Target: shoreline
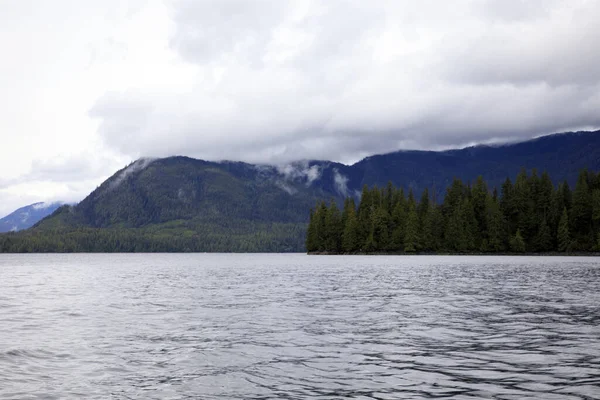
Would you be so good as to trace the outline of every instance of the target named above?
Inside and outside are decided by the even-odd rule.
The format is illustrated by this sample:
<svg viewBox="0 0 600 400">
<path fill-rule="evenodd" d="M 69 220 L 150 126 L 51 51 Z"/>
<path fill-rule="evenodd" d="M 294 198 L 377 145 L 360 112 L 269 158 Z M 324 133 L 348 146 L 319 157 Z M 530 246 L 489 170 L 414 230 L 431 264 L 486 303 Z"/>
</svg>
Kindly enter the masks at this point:
<svg viewBox="0 0 600 400">
<path fill-rule="evenodd" d="M 465 253 L 453 252 L 417 252 L 413 253 L 397 252 L 328 252 L 308 252 L 307 255 L 345 256 L 418 256 L 520 256 L 543 257 L 600 257 L 600 252 L 550 252 L 536 253 L 532 252 L 518 253 L 512 253 L 508 252 L 504 253 L 496 253 L 474 252 Z"/>
</svg>

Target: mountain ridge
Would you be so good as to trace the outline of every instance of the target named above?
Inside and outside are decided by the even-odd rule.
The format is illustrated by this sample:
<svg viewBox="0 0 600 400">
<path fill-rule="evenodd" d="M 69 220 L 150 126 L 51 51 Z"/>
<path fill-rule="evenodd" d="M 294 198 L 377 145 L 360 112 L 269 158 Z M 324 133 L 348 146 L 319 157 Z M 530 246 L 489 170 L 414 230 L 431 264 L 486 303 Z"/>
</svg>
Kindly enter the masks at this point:
<svg viewBox="0 0 600 400">
<path fill-rule="evenodd" d="M 302 251 L 309 211 L 318 201 L 333 199 L 339 203 L 349 195 L 358 198 L 363 186 L 384 186 L 388 183 L 413 191 L 416 197 L 427 187 L 435 200 L 440 200 L 455 177 L 471 183 L 480 175 L 493 187 L 499 187 L 506 178 L 513 180 L 521 168 L 548 171 L 555 185 L 565 180 L 573 185 L 581 168 L 600 170 L 600 131 L 549 135 L 503 146 L 472 146 L 444 151 L 408 150 L 370 156 L 350 165 L 324 160 L 304 160 L 282 165 L 253 164 L 236 161 L 208 161 L 182 156 L 137 160 L 113 174 L 76 206 L 62 207 L 27 231 L 30 236 L 89 230 L 92 236 L 103 230 L 112 232 L 108 242 L 125 230 L 129 233 L 128 240 L 137 243 L 122 251 L 192 250 L 197 251 Z M 145 237 L 143 245 L 137 242 L 140 237 Z"/>
</svg>

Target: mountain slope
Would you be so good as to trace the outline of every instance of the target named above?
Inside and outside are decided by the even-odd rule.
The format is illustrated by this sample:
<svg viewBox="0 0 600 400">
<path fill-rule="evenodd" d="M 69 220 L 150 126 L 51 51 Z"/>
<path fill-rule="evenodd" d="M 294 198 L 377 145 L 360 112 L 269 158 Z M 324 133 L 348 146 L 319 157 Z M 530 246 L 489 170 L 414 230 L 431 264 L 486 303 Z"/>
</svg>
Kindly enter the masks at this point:
<svg viewBox="0 0 600 400">
<path fill-rule="evenodd" d="M 37 247 L 22 245 L 22 248 L 38 251 L 220 251 L 303 251 L 305 231 L 310 209 L 318 200 L 341 199 L 349 195 L 359 195 L 363 185 L 386 185 L 389 180 L 396 186 L 414 190 L 417 197 L 424 188 L 434 189 L 437 199 L 441 199 L 454 176 L 468 182 L 480 175 L 493 186 L 499 186 L 506 177 L 514 178 L 521 168 L 547 170 L 556 182 L 566 180 L 573 185 L 581 168 L 600 170 L 600 131 L 551 135 L 525 142 L 498 146 L 479 146 L 439 152 L 425 151 L 404 151 L 368 157 L 351 166 L 325 161 L 298 162 L 283 166 L 254 165 L 238 162 L 210 162 L 184 157 L 172 157 L 161 159 L 141 159 L 116 173 L 75 207 L 64 206 L 22 235 L 27 239 L 34 241 Z M 8 249 L 20 249 L 15 244 Z"/>
<path fill-rule="evenodd" d="M 496 146 L 476 146 L 463 149 L 437 152 L 427 151 L 403 151 L 365 158 L 351 167 L 348 184 L 350 190 L 359 190 L 363 184 L 384 186 L 389 180 L 396 186 L 413 189 L 417 193 L 421 193 L 424 188 L 434 189 L 441 197 L 455 176 L 467 182 L 472 182 L 480 175 L 493 186 L 499 187 L 508 176 L 513 180 L 521 168 L 536 169 L 540 172 L 547 171 L 556 183 L 567 180 L 572 187 L 577 179 L 579 169 L 586 168 L 600 170 L 600 131 L 558 134 L 545 136 L 525 142 Z"/>
<path fill-rule="evenodd" d="M 42 244 L 35 251 L 50 251 L 56 246 L 66 251 L 84 249 L 92 251 L 108 251 L 116 247 L 122 251 L 299 251 L 303 248 L 306 225 L 310 208 L 320 199 L 333 197 L 336 193 L 312 185 L 318 171 L 333 163 L 298 163 L 279 168 L 271 166 L 229 162 L 215 163 L 183 157 L 170 157 L 156 160 L 141 159 L 116 173 L 76 206 L 60 208 L 50 217 L 40 222 L 27 234 L 33 236 L 62 238 L 59 244 L 54 238 Z"/>
<path fill-rule="evenodd" d="M 227 219 L 246 219 L 259 222 L 269 222 L 304 223 L 307 219 L 308 210 L 317 200 L 332 195 L 325 189 L 310 186 L 309 165 L 300 165 L 292 171 L 282 172 L 271 166 L 259 166 L 234 162 L 215 163 L 183 157 L 170 157 L 156 160 L 141 159 L 116 173 L 75 207 L 58 213 L 53 219 L 60 218 L 64 224 L 104 228 L 110 227 L 135 228 L 177 220 L 223 221 Z M 45 227 L 52 223 L 52 218 L 42 223 L 39 227 Z"/>
<path fill-rule="evenodd" d="M 42 219 L 53 213 L 58 208 L 63 204 L 58 202 L 48 203 L 39 202 L 26 206 L 20 208 L 11 213 L 0 220 L 0 233 L 23 230 L 32 226 Z"/>
</svg>

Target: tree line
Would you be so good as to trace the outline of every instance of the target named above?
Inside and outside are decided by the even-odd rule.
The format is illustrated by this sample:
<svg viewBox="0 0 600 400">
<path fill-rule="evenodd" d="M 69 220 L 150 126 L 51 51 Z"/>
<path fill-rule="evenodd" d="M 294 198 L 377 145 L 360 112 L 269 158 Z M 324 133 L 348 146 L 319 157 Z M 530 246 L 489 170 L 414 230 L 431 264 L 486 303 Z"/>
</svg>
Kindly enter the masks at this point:
<svg viewBox="0 0 600 400">
<path fill-rule="evenodd" d="M 435 194 L 425 189 L 417 202 L 414 192 L 395 187 L 390 183 L 384 188 L 364 186 L 358 207 L 353 197 L 346 198 L 341 209 L 334 199 L 328 204 L 320 202 L 310 212 L 310 220 L 306 237 L 307 252 L 350 253 L 505 253 L 582 252 L 600 251 L 600 175 L 583 169 L 580 173 L 575 187 L 572 191 L 566 181 L 554 186 L 549 175 L 545 172 L 539 175 L 535 169 L 529 173 L 523 168 L 513 183 L 508 177 L 499 190 L 491 189 L 481 176 L 471 184 L 455 179 L 446 191 L 443 201 L 439 202 Z"/>
<path fill-rule="evenodd" d="M 100 252 L 286 252 L 299 251 L 303 248 L 306 231 L 306 223 L 264 223 L 239 219 L 232 222 L 237 225 L 233 231 L 216 223 L 185 221 L 174 221 L 169 223 L 139 228 L 99 228 L 81 227 L 67 230 L 55 229 L 50 230 L 30 229 L 26 231 L 0 234 L 0 253 L 43 253 Z"/>
</svg>

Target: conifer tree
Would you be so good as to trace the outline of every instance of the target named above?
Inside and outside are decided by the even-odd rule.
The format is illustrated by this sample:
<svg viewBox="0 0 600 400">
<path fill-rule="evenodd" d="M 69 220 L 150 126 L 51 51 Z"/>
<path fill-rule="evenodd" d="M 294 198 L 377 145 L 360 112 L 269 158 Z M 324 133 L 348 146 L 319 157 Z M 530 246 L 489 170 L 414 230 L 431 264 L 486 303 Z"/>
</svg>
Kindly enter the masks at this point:
<svg viewBox="0 0 600 400">
<path fill-rule="evenodd" d="M 341 249 L 341 238 L 343 230 L 343 226 L 341 224 L 341 215 L 335 201 L 331 200 L 330 206 L 326 209 L 325 226 L 325 240 L 324 251 L 333 252 L 338 253 Z"/>
<path fill-rule="evenodd" d="M 591 229 L 592 213 L 592 196 L 589 190 L 588 181 L 588 175 L 586 169 L 580 173 L 574 192 L 573 190 L 571 212 L 569 219 L 570 221 L 570 232 L 573 238 L 576 242 L 576 250 L 585 250 L 589 249 L 590 245 L 587 241 Z"/>
<path fill-rule="evenodd" d="M 414 204 L 411 204 L 408 214 L 406 224 L 404 239 L 404 252 L 415 252 L 418 250 L 419 242 L 418 232 L 419 228 L 419 221 L 417 212 Z"/>
<path fill-rule="evenodd" d="M 597 232 L 600 236 L 600 189 L 594 189 L 592 195 L 592 228 L 593 232 Z M 600 248 L 597 249 L 600 251 Z"/>
<path fill-rule="evenodd" d="M 452 184 L 447 190 L 446 195 L 444 199 L 443 206 L 443 214 L 450 216 L 455 210 L 459 208 L 461 202 L 465 194 L 465 190 L 463 184 L 459 179 L 455 178 L 452 183 Z"/>
<path fill-rule="evenodd" d="M 477 222 L 471 201 L 468 199 L 464 199 L 461 205 L 460 221 L 465 225 L 462 234 L 460 248 L 461 246 L 461 251 L 471 251 L 479 248 L 480 237 L 478 234 L 478 227 Z"/>
<path fill-rule="evenodd" d="M 536 177 L 528 178 L 526 170 L 523 168 L 517 176 L 514 187 L 515 203 L 516 209 L 518 210 L 517 223 L 517 229 L 521 231 L 521 234 L 527 242 L 534 237 L 537 232 L 535 224 L 535 208 L 533 202 L 533 186 L 535 185 Z"/>
<path fill-rule="evenodd" d="M 463 247 L 464 239 L 464 222 L 462 219 L 462 215 L 460 207 L 456 207 L 449 218 L 445 228 L 444 237 L 445 246 L 444 247 L 451 251 L 464 251 Z"/>
<path fill-rule="evenodd" d="M 569 222 L 567 210 L 565 207 L 559 222 L 557 235 L 558 251 L 565 252 L 570 250 L 571 242 L 569 228 Z"/>
<path fill-rule="evenodd" d="M 307 231 L 306 246 L 307 252 L 312 252 L 317 251 L 318 247 L 317 239 L 316 224 L 313 208 L 312 210 L 311 208 L 309 218 L 309 223 Z"/>
<path fill-rule="evenodd" d="M 424 216 L 419 220 L 419 248 L 423 251 L 429 251 L 434 250 L 435 246 L 435 236 L 434 225 L 435 227 L 434 212 L 435 206 L 428 206 Z"/>
<path fill-rule="evenodd" d="M 422 221 L 427 213 L 430 205 L 429 192 L 427 188 L 422 192 L 422 195 L 419 203 L 417 207 L 417 211 L 420 221 Z"/>
<path fill-rule="evenodd" d="M 344 205 L 341 217 L 341 223 L 342 227 L 345 227 L 347 218 L 348 216 L 350 205 L 350 201 L 353 200 L 349 197 L 348 197 L 344 199 Z"/>
<path fill-rule="evenodd" d="M 551 179 L 548 173 L 545 170 L 542 174 L 540 179 L 535 201 L 537 205 L 537 213 L 540 221 L 544 218 L 548 218 L 549 216 L 554 189 Z"/>
<path fill-rule="evenodd" d="M 550 178 L 546 172 L 539 178 L 534 170 L 529 178 L 525 170 L 521 170 L 514 187 L 508 178 L 502 186 L 502 197 L 489 193 L 485 183 L 480 177 L 471 188 L 456 178 L 447 190 L 442 206 L 431 201 L 428 190 L 424 191 L 418 203 L 411 190 L 407 200 L 402 190 L 389 185 L 383 189 L 364 187 L 358 210 L 351 198 L 345 199 L 343 213 L 333 200 L 329 207 L 322 201 L 310 213 L 305 246 L 309 252 L 326 251 L 335 253 L 344 252 L 409 252 L 445 250 L 464 253 L 473 251 L 500 252 L 509 249 L 514 252 L 579 251 L 600 250 L 600 181 L 596 175 L 582 170 L 575 190 L 572 194 L 567 184 L 563 183 L 553 190 Z M 159 250 L 158 243 L 152 242 L 138 250 Z M 122 243 L 128 249 L 141 243 L 128 245 L 116 238 L 114 247 Z M 104 248 L 101 243 L 90 245 L 100 250 Z M 192 248 L 180 238 L 182 248 Z M 9 247 L 23 246 L 23 241 Z M 480 203 L 485 192 L 484 203 Z M 1 245 L 5 247 L 7 242 L 3 241 Z"/>
<path fill-rule="evenodd" d="M 315 228 L 317 241 L 316 242 L 316 251 L 326 251 L 328 242 L 327 233 L 328 233 L 326 220 L 327 210 L 326 202 L 322 201 L 317 209 L 315 216 L 316 222 Z"/>
<path fill-rule="evenodd" d="M 374 238 L 374 234 L 373 230 L 371 230 L 367 237 L 367 238 L 364 245 L 364 251 L 368 253 L 371 253 L 377 251 L 377 245 Z"/>
<path fill-rule="evenodd" d="M 416 204 L 417 206 L 416 200 L 412 189 L 413 188 L 409 189 L 409 193 L 407 198 L 407 202 L 406 207 L 407 205 L 407 211 L 410 211 L 410 208 L 413 207 L 416 209 Z"/>
<path fill-rule="evenodd" d="M 404 203 L 403 192 L 402 193 L 402 200 L 397 202 L 394 207 L 392 215 L 392 223 L 393 229 L 391 235 L 391 239 L 390 248 L 394 251 L 402 251 L 404 247 L 404 235 L 407 217 L 406 208 Z"/>
<path fill-rule="evenodd" d="M 429 250 L 431 246 L 431 222 L 428 218 L 430 215 L 430 205 L 429 192 L 427 187 L 423 192 L 419 203 L 417 207 L 417 212 L 419 221 L 419 225 L 418 234 L 420 240 L 419 244 L 419 248 L 423 250 Z"/>
<path fill-rule="evenodd" d="M 519 211 L 517 204 L 514 187 L 510 179 L 508 177 L 502 185 L 501 190 L 501 197 L 500 206 L 502 213 L 507 221 L 508 227 L 508 233 L 516 231 L 517 227 Z"/>
<path fill-rule="evenodd" d="M 572 194 L 571 190 L 567 181 L 566 180 L 560 185 L 559 190 L 559 196 L 561 197 L 561 201 L 563 205 L 563 206 L 567 208 L 567 210 L 571 209 L 572 203 Z"/>
<path fill-rule="evenodd" d="M 371 229 L 372 221 L 372 217 L 373 205 L 371 193 L 367 185 L 364 185 L 362 190 L 361 199 L 358 208 L 358 215 L 357 215 L 359 226 L 359 238 L 358 236 L 359 243 L 364 244 Z"/>
<path fill-rule="evenodd" d="M 498 203 L 493 197 L 488 195 L 486 202 L 486 217 L 488 229 L 487 236 L 487 248 L 481 250 L 493 252 L 500 252 L 505 250 L 506 224 Z"/>
<path fill-rule="evenodd" d="M 342 239 L 342 247 L 344 252 L 352 253 L 360 250 L 359 241 L 359 226 L 357 218 L 356 213 L 353 208 L 349 208 L 345 223 Z"/>
<path fill-rule="evenodd" d="M 593 191 L 592 198 L 592 220 L 594 224 L 599 224 L 600 222 L 600 189 L 596 189 Z"/>
<path fill-rule="evenodd" d="M 375 247 L 375 251 L 386 251 L 390 250 L 390 241 L 388 229 L 389 221 L 390 217 L 386 210 L 381 207 L 375 210 L 373 220 L 373 243 Z"/>
<path fill-rule="evenodd" d="M 488 190 L 487 185 L 481 175 L 477 179 L 475 184 L 472 189 L 471 194 L 473 209 L 476 220 L 479 233 L 483 236 L 486 236 L 487 227 L 486 224 L 486 199 L 488 194 Z"/>
<path fill-rule="evenodd" d="M 441 210 L 441 207 L 434 204 L 430 208 L 430 210 L 426 217 L 426 227 L 428 227 L 430 231 L 428 235 L 431 241 L 430 245 L 428 250 L 434 251 L 438 251 L 442 249 L 443 243 L 444 230 L 443 225 L 443 218 Z"/>
<path fill-rule="evenodd" d="M 535 250 L 538 251 L 546 252 L 551 250 L 553 246 L 552 234 L 545 218 L 541 222 L 539 229 L 535 242 Z"/>
<path fill-rule="evenodd" d="M 388 213 L 391 214 L 393 210 L 394 206 L 395 189 L 391 181 L 388 181 L 385 194 L 385 208 Z"/>
<path fill-rule="evenodd" d="M 512 252 L 521 253 L 525 252 L 526 248 L 525 246 L 525 242 L 521 234 L 520 230 L 517 230 L 516 234 L 511 238 L 510 243 L 510 247 Z"/>
</svg>

